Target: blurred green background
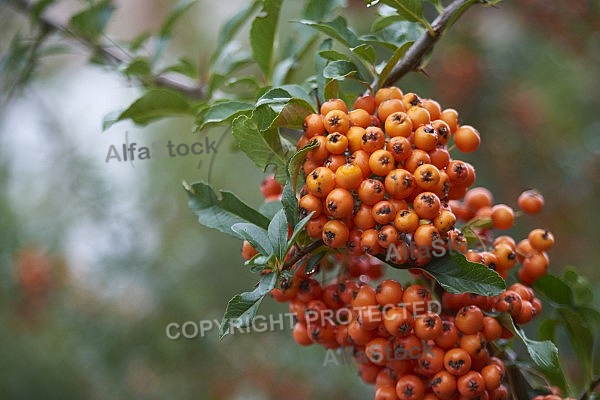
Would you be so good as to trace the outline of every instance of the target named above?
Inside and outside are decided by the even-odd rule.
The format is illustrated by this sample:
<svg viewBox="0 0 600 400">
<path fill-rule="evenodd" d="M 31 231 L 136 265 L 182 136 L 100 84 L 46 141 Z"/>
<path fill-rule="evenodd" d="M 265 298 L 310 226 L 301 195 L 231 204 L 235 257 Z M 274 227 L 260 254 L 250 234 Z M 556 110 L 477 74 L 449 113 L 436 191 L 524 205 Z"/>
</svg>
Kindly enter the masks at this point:
<svg viewBox="0 0 600 400">
<path fill-rule="evenodd" d="M 242 266 L 239 241 L 199 226 L 190 210 L 180 181 L 209 180 L 216 188 L 232 190 L 251 205 L 259 206 L 262 201 L 258 186 L 263 176 L 243 155 L 231 151 L 231 138 L 223 127 L 192 136 L 192 119 L 176 117 L 143 127 L 121 122 L 103 133 L 100 125 L 105 114 L 128 106 L 141 92 L 115 72 L 88 65 L 86 50 L 75 45 L 68 53 L 44 58 L 29 86 L 2 103 L 0 123 L 0 399 L 164 399 L 363 399 L 372 397 L 372 388 L 359 382 L 355 367 L 323 367 L 324 348 L 299 348 L 288 329 L 273 332 L 237 334 L 219 343 L 216 327 L 201 338 L 170 340 L 166 334 L 167 324 L 220 318 L 231 295 L 251 288 L 258 279 Z M 476 165 L 479 185 L 491 187 L 498 201 L 515 206 L 519 192 L 534 187 L 545 193 L 546 207 L 542 214 L 521 219 L 512 232 L 519 238 L 538 225 L 552 230 L 558 243 L 551 252 L 551 271 L 558 274 L 565 266 L 574 266 L 596 286 L 600 281 L 600 96 L 600 4 L 594 1 L 515 0 L 502 2 L 497 8 L 474 7 L 439 42 L 423 74 L 410 74 L 398 86 L 459 110 L 462 122 L 477 126 L 484 142 L 476 154 L 458 156 Z M 204 64 L 215 44 L 220 22 L 234 13 L 243 1 L 199 1 L 179 23 L 167 55 L 173 59 L 184 53 Z M 106 159 L 109 147 L 136 142 L 138 147 L 169 138 L 174 144 L 204 142 L 204 136 L 219 141 L 218 154 L 120 162 Z M 126 40 L 160 24 L 172 1 L 121 0 L 107 33 L 112 40 Z M 0 51 L 5 52 L 14 33 L 28 30 L 28 19 L 0 2 Z M 375 15 L 358 1 L 351 1 L 347 16 L 363 34 Z M 52 13 L 66 17 L 81 4 L 62 0 Z M 268 301 L 262 307 L 265 315 L 287 311 L 287 306 Z M 295 17 L 298 3 L 285 2 L 283 23 Z M 563 361 L 576 363 L 568 349 L 560 353 Z"/>
</svg>

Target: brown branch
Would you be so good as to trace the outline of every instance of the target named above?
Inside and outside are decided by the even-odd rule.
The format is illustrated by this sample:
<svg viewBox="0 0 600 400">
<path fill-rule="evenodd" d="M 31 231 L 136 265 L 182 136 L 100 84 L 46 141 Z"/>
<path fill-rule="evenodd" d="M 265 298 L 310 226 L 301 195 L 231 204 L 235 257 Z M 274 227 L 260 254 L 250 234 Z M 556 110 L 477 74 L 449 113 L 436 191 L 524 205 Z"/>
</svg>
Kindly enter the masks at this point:
<svg viewBox="0 0 600 400">
<path fill-rule="evenodd" d="M 78 34 L 69 28 L 67 23 L 42 15 L 38 19 L 41 29 L 48 33 L 58 33 L 77 42 L 85 48 L 98 56 L 108 65 L 112 65 L 117 66 L 125 64 L 131 61 L 132 57 L 123 50 L 117 47 L 111 47 L 97 44 L 93 41 Z M 139 82 L 148 86 L 153 86 L 175 90 L 185 95 L 190 98 L 199 100 L 205 98 L 206 92 L 204 85 L 190 85 L 180 82 L 161 74 L 155 75 L 154 74 L 146 79 L 138 78 Z M 7 0 L 7 4 L 20 13 L 29 15 L 33 12 L 34 2 L 26 0 Z"/>
<path fill-rule="evenodd" d="M 456 12 L 464 6 L 469 6 L 477 2 L 476 0 L 455 0 L 443 10 L 433 22 L 431 31 L 427 30 L 419 37 L 400 60 L 383 82 L 381 86 L 383 87 L 392 85 L 409 72 L 418 69 L 421 61 L 426 54 L 433 46 L 441 36 L 444 31 L 448 26 Z M 373 85 L 374 89 L 378 87 L 379 81 L 375 81 Z"/>
<path fill-rule="evenodd" d="M 315 250 L 324 245 L 323 239 L 319 239 L 303 248 L 302 248 L 296 253 L 294 255 L 290 260 L 284 263 L 282 270 L 287 270 L 289 269 L 306 255 L 313 252 Z"/>
</svg>

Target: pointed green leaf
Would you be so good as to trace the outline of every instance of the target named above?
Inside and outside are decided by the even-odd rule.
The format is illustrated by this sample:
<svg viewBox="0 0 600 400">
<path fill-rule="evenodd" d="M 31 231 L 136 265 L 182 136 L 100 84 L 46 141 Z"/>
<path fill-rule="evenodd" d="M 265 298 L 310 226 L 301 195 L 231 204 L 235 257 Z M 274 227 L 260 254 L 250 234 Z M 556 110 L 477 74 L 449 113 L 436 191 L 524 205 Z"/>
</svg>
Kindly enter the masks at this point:
<svg viewBox="0 0 600 400">
<path fill-rule="evenodd" d="M 348 48 L 356 47 L 360 45 L 361 43 L 356 34 L 349 29 L 346 21 L 343 17 L 339 16 L 333 20 L 324 22 L 319 22 L 306 19 L 295 21 L 304 25 L 309 26 L 326 34 L 327 36 L 336 40 Z"/>
<path fill-rule="evenodd" d="M 243 239 L 243 237 L 231 229 L 234 224 L 246 222 L 254 224 L 266 230 L 270 221 L 266 217 L 243 202 L 231 192 L 225 191 L 219 191 L 220 199 L 209 184 L 202 182 L 198 182 L 191 185 L 184 182 L 184 188 L 187 192 L 189 197 L 188 205 L 198 218 L 200 224 L 217 230 L 239 239 Z"/>
<path fill-rule="evenodd" d="M 317 53 L 319 56 L 327 60 L 332 61 L 344 60 L 345 61 L 350 61 L 350 59 L 347 55 L 336 50 L 322 50 Z"/>
<path fill-rule="evenodd" d="M 240 148 L 261 170 L 265 170 L 267 166 L 272 165 L 280 175 L 285 176 L 285 168 L 286 162 L 279 134 L 276 129 L 269 129 L 263 132 L 259 128 L 259 123 L 270 125 L 277 114 L 268 115 L 268 110 L 262 110 L 260 117 L 253 113 L 252 118 L 245 115 L 238 116 L 233 122 L 232 129 L 232 133 L 238 143 Z M 259 119 L 258 123 L 255 119 Z"/>
<path fill-rule="evenodd" d="M 377 81 L 381 83 L 385 82 L 388 76 L 391 72 L 400 59 L 403 57 L 414 42 L 407 42 L 402 46 L 396 49 L 384 67 L 379 75 L 379 80 Z"/>
<path fill-rule="evenodd" d="M 177 92 L 166 89 L 151 89 L 133 103 L 114 120 L 105 122 L 105 129 L 117 122 L 130 119 L 137 124 L 144 125 L 161 118 L 178 115 L 192 115 L 192 110 L 188 98 Z"/>
<path fill-rule="evenodd" d="M 397 11 L 399 15 L 410 21 L 422 23 L 424 25 L 428 24 L 423 15 L 423 0 L 381 0 L 381 3 L 393 7 Z"/>
<path fill-rule="evenodd" d="M 536 280 L 534 287 L 536 291 L 541 293 L 556 304 L 569 305 L 573 305 L 573 298 L 571 288 L 559 278 L 550 274 L 548 274 Z"/>
<path fill-rule="evenodd" d="M 445 290 L 451 293 L 474 293 L 486 296 L 494 296 L 503 292 L 506 287 L 504 280 L 494 271 L 483 264 L 470 262 L 466 259 L 464 255 L 456 252 L 450 252 L 440 257 L 433 257 L 430 263 L 423 267 L 419 268 L 433 277 L 440 285 Z M 407 266 L 399 266 L 388 260 L 383 256 L 377 256 L 383 261 L 394 267 L 403 269 Z"/>
<path fill-rule="evenodd" d="M 282 208 L 273 218 L 268 227 L 268 237 L 272 246 L 273 252 L 279 261 L 283 262 L 287 251 L 288 231 L 288 225 L 285 214 L 285 212 Z"/>
<path fill-rule="evenodd" d="M 348 61 L 340 60 L 331 62 L 324 68 L 323 72 L 323 76 L 329 79 L 344 80 L 350 77 L 355 77 L 360 80 L 362 80 L 358 71 L 358 67 L 353 63 Z"/>
<path fill-rule="evenodd" d="M 263 8 L 259 14 L 252 23 L 250 31 L 250 44 L 255 62 L 258 64 L 266 77 L 270 77 L 272 68 L 272 63 L 274 47 L 276 40 L 276 31 L 282 0 L 263 0 Z"/>
<path fill-rule="evenodd" d="M 358 46 L 350 49 L 354 53 L 370 65 L 374 65 L 376 56 L 374 48 L 369 44 L 362 44 Z"/>
<path fill-rule="evenodd" d="M 236 233 L 245 240 L 246 240 L 261 254 L 268 257 L 273 254 L 274 250 L 267 231 L 251 223 L 236 223 L 231 228 L 232 231 Z"/>
<path fill-rule="evenodd" d="M 166 19 L 163 23 L 158 34 L 162 37 L 170 36 L 173 29 L 178 20 L 184 15 L 187 10 L 197 2 L 197 0 L 180 0 L 175 4 L 170 13 Z"/>
<path fill-rule="evenodd" d="M 198 126 L 197 130 L 201 130 L 211 125 L 221 124 L 228 121 L 232 121 L 236 117 L 243 114 L 249 114 L 254 107 L 254 103 L 239 101 L 226 101 L 217 103 L 216 103 L 208 107 L 204 113 L 199 118 L 196 122 Z"/>
<path fill-rule="evenodd" d="M 268 273 L 262 277 L 257 287 L 251 292 L 244 292 L 233 297 L 228 303 L 222 322 L 219 336 L 221 341 L 229 332 L 231 328 L 245 328 L 251 326 L 261 303 L 265 296 L 274 288 L 277 281 L 277 274 L 273 273 Z"/>
<path fill-rule="evenodd" d="M 74 15 L 70 18 L 69 25 L 76 33 L 89 39 L 94 39 L 104 32 L 104 30 L 113 13 L 116 9 L 111 0 L 104 0 L 96 3 L 84 10 Z"/>
<path fill-rule="evenodd" d="M 314 214 L 314 210 L 312 212 L 297 223 L 288 241 L 286 253 L 290 249 L 297 237 L 303 230 L 306 225 L 310 220 Z"/>
<path fill-rule="evenodd" d="M 515 326 L 509 314 L 503 313 L 498 318 L 502 324 L 524 343 L 531 358 L 535 365 L 545 372 L 552 371 L 560 371 L 560 368 L 558 354 L 558 350 L 552 342 L 548 341 L 537 341 L 527 338 L 524 332 Z"/>
<path fill-rule="evenodd" d="M 293 225 L 295 225 L 299 218 L 299 213 L 298 200 L 296 196 L 295 191 L 292 187 L 290 180 L 288 179 L 283 189 L 282 196 L 282 201 L 284 212 L 285 210 L 287 220 Z"/>
<path fill-rule="evenodd" d="M 268 201 L 262 204 L 259 208 L 260 213 L 264 215 L 269 219 L 272 219 L 278 211 L 279 212 L 283 207 L 282 202 L 277 200 L 271 200 L 273 201 Z"/>
</svg>

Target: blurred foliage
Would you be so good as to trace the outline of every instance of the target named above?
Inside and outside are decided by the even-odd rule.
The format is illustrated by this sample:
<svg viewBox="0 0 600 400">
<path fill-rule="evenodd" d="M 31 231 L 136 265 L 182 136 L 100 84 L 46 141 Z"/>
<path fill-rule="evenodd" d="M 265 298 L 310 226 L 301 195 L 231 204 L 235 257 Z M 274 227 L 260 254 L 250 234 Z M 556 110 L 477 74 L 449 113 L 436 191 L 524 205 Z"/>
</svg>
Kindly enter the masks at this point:
<svg viewBox="0 0 600 400">
<path fill-rule="evenodd" d="M 219 343 L 217 328 L 196 339 L 168 340 L 166 330 L 168 323 L 220 319 L 228 299 L 257 282 L 240 260 L 239 241 L 198 226 L 179 185 L 182 179 L 208 179 L 215 188 L 231 190 L 253 207 L 261 204 L 258 186 L 263 174 L 237 152 L 228 131 L 213 127 L 194 137 L 190 133 L 198 122 L 186 117 L 155 123 L 142 131 L 131 125 L 116 125 L 108 129 L 100 142 L 101 119 L 96 117 L 127 106 L 138 95 L 103 86 L 109 79 L 117 89 L 129 85 L 117 74 L 94 81 L 97 71 L 85 63 L 88 57 L 105 66 L 118 51 L 85 53 L 75 45 L 68 55 L 60 38 L 44 29 L 35 29 L 37 17 L 49 13 L 71 22 L 93 44 L 111 39 L 133 58 L 124 68 L 125 75 L 153 89 L 162 73 L 176 73 L 198 83 L 207 70 L 224 72 L 220 60 L 250 76 L 270 65 L 250 66 L 245 41 L 233 41 L 227 46 L 214 36 L 220 21 L 243 11 L 248 2 L 152 2 L 136 2 L 114 8 L 106 1 L 91 3 L 99 12 L 92 17 L 82 2 L 73 6 L 59 1 L 39 1 L 26 17 L 6 3 L 0 4 L 0 87 L 2 91 L 0 115 L 0 219 L 3 233 L 0 239 L 0 354 L 0 398 L 104 398 L 304 399 L 308 398 L 361 399 L 371 395 L 371 388 L 358 382 L 355 370 L 347 366 L 321 368 L 325 352 L 319 348 L 301 348 L 293 342 L 289 330 L 234 335 Z M 506 0 L 495 8 L 473 8 L 442 39 L 423 67 L 427 75 L 414 73 L 403 78 L 399 86 L 439 100 L 442 105 L 460 110 L 462 120 L 479 128 L 484 142 L 479 152 L 464 158 L 478 167 L 478 183 L 491 188 L 499 201 L 515 205 L 517 196 L 524 188 L 535 187 L 546 195 L 546 211 L 514 229 L 514 235 L 523 237 L 532 226 L 548 226 L 558 238 L 552 253 L 552 273 L 571 280 L 572 301 L 564 305 L 554 292 L 548 300 L 562 306 L 545 308 L 546 324 L 526 328 L 530 337 L 555 338 L 567 377 L 577 384 L 588 366 L 579 361 L 584 348 L 574 348 L 567 331 L 595 324 L 592 313 L 572 314 L 586 288 L 565 266 L 574 264 L 594 288 L 600 281 L 595 261 L 600 259 L 600 216 L 597 199 L 600 195 L 600 92 L 600 5 L 591 1 Z M 219 142 L 218 154 L 200 159 L 191 156 L 113 164 L 104 162 L 109 144 L 121 145 L 127 128 L 140 146 L 160 139 L 190 144 L 207 136 Z M 377 15 L 365 12 L 363 1 L 350 1 L 345 16 L 360 33 L 368 32 Z M 313 66 L 294 65 L 292 54 L 282 52 L 280 76 L 306 78 Z M 295 2 L 283 2 L 280 23 L 297 18 L 301 10 Z M 227 75 L 212 74 L 206 90 L 219 96 Z M 240 94 L 257 83 L 249 78 L 227 83 L 229 90 Z M 176 115 L 202 109 L 195 101 L 169 112 Z M 262 311 L 265 315 L 288 310 L 267 300 Z M 146 20 L 167 21 L 156 28 L 157 35 L 146 35 Z M 261 27 L 239 26 L 241 38 Z M 69 82 L 79 76 L 85 90 L 75 90 Z M 110 102 L 100 102 L 101 93 L 112 89 Z M 280 42 L 297 39 L 286 28 Z M 314 43 L 309 34 L 303 39 L 308 53 Z M 217 57 L 208 59 L 217 42 L 220 47 Z M 80 105 L 104 108 L 94 113 Z M 63 99 L 64 93 L 76 93 L 72 99 Z M 114 24 L 104 18 L 113 12 Z"/>
</svg>

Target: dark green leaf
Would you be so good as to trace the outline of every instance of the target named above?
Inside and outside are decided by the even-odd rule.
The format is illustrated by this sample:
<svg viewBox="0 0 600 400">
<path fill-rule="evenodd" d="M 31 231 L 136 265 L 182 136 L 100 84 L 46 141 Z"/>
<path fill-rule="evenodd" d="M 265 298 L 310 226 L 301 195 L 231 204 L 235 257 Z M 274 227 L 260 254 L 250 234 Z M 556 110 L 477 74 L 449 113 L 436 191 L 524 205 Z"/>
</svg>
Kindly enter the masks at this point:
<svg viewBox="0 0 600 400">
<path fill-rule="evenodd" d="M 269 258 L 273 253 L 274 249 L 267 231 L 251 223 L 237 223 L 230 227 L 232 231 L 236 233 L 245 240 L 246 240 L 261 254 Z"/>
<path fill-rule="evenodd" d="M 320 22 L 309 20 L 300 20 L 296 22 L 309 26 L 326 34 L 327 36 L 336 40 L 348 48 L 353 48 L 359 46 L 361 43 L 356 34 L 348 28 L 346 20 L 343 17 L 339 16 L 332 21 Z"/>
<path fill-rule="evenodd" d="M 551 318 L 547 318 L 539 322 L 538 328 L 539 338 L 543 340 L 555 341 L 556 329 L 559 323 L 556 319 Z"/>
<path fill-rule="evenodd" d="M 261 170 L 265 170 L 268 165 L 274 166 L 279 174 L 285 175 L 285 170 L 286 162 L 279 134 L 277 129 L 269 129 L 265 131 L 259 130 L 258 122 L 254 120 L 255 115 L 253 113 L 253 118 L 243 115 L 239 116 L 233 121 L 232 132 L 241 149 Z M 276 115 L 271 115 L 270 118 L 262 117 L 267 119 L 276 118 Z"/>
<path fill-rule="evenodd" d="M 374 65 L 376 56 L 374 48 L 369 44 L 362 44 L 358 46 L 350 49 L 354 53 L 370 65 Z"/>
<path fill-rule="evenodd" d="M 251 326 L 253 320 L 264 297 L 274 288 L 277 281 L 277 274 L 273 273 L 269 273 L 264 275 L 261 279 L 258 286 L 251 292 L 245 292 L 235 296 L 229 301 L 227 306 L 220 330 L 220 339 L 227 335 L 232 327 L 243 328 Z"/>
<path fill-rule="evenodd" d="M 180 58 L 178 63 L 167 67 L 163 69 L 160 73 L 171 72 L 175 72 L 187 76 L 191 78 L 197 78 L 198 74 L 198 69 L 196 65 L 190 60 L 186 58 Z"/>
<path fill-rule="evenodd" d="M 114 123 L 123 120 L 130 119 L 137 124 L 144 125 L 161 118 L 178 115 L 191 115 L 192 113 L 188 98 L 177 92 L 166 89 L 151 89 L 119 115 L 117 119 L 111 122 L 105 120 L 105 130 Z"/>
<path fill-rule="evenodd" d="M 535 281 L 534 288 L 535 290 L 545 295 L 549 299 L 555 303 L 565 305 L 571 305 L 573 302 L 573 296 L 570 287 L 559 278 L 550 274 L 548 274 Z"/>
<path fill-rule="evenodd" d="M 535 365 L 545 372 L 552 371 L 559 371 L 560 369 L 558 354 L 558 350 L 552 342 L 548 341 L 538 341 L 532 340 L 526 337 L 525 333 L 514 325 L 512 319 L 509 314 L 503 313 L 498 317 L 501 323 L 524 343 L 531 358 Z"/>
<path fill-rule="evenodd" d="M 345 0 L 310 0 L 307 1 L 303 11 L 303 18 L 316 21 L 320 19 L 325 18 L 331 14 L 338 9 L 343 7 L 347 4 Z"/>
<path fill-rule="evenodd" d="M 306 225 L 310 220 L 314 214 L 314 210 L 305 217 L 297 223 L 288 241 L 286 252 L 289 251 L 289 250 L 298 236 L 303 230 Z"/>
<path fill-rule="evenodd" d="M 382 3 L 394 8 L 400 16 L 409 21 L 418 22 L 424 25 L 428 24 L 423 15 L 423 0 L 381 0 L 381 4 Z"/>
<path fill-rule="evenodd" d="M 264 229 L 268 228 L 269 221 L 266 217 L 243 202 L 231 192 L 225 191 L 218 191 L 221 197 L 220 200 L 211 186 L 203 182 L 194 183 L 191 186 L 184 182 L 184 188 L 187 192 L 189 197 L 188 205 L 197 217 L 200 223 L 205 226 L 216 229 L 231 236 L 242 239 L 242 237 L 230 229 L 234 224 L 246 222 L 254 224 Z"/>
<path fill-rule="evenodd" d="M 299 219 L 299 213 L 298 200 L 296 196 L 295 191 L 292 187 L 289 177 L 283 189 L 282 196 L 282 201 L 283 207 L 285 211 L 287 220 L 293 225 L 296 225 Z"/>
<path fill-rule="evenodd" d="M 130 62 L 124 70 L 125 74 L 130 77 L 135 76 L 145 76 L 151 74 L 151 66 L 149 60 L 146 58 L 137 58 Z"/>
<path fill-rule="evenodd" d="M 288 223 L 285 216 L 285 212 L 282 208 L 273 218 L 268 227 L 268 236 L 272 246 L 273 252 L 278 260 L 282 262 L 285 258 L 287 252 L 288 232 Z"/>
<path fill-rule="evenodd" d="M 319 146 L 317 140 L 312 140 L 291 156 L 288 162 L 287 170 L 289 175 L 289 180 L 293 189 L 297 188 L 297 179 L 300 171 L 306 159 L 306 157 L 309 151 Z"/>
<path fill-rule="evenodd" d="M 266 216 L 267 218 L 272 219 L 275 215 L 278 212 L 283 208 L 282 203 L 283 202 L 276 200 L 272 200 L 274 201 L 268 201 L 262 204 L 259 208 L 260 213 Z"/>
<path fill-rule="evenodd" d="M 456 252 L 451 252 L 440 257 L 434 257 L 430 263 L 420 269 L 431 275 L 441 286 L 445 290 L 451 293 L 474 293 L 486 296 L 493 296 L 502 293 L 506 288 L 504 280 L 494 271 L 482 264 L 470 262 L 466 259 L 464 255 Z M 382 257 L 378 257 L 393 267 L 400 267 Z"/>
<path fill-rule="evenodd" d="M 107 24 L 116 8 L 113 5 L 111 0 L 104 0 L 98 2 L 86 9 L 72 16 L 69 22 L 69 26 L 80 35 L 90 39 L 94 39 L 102 34 Z"/>
<path fill-rule="evenodd" d="M 323 58 L 330 61 L 337 61 L 339 60 L 350 61 L 350 59 L 347 55 L 336 50 L 323 50 L 318 52 L 318 55 Z"/>
<path fill-rule="evenodd" d="M 383 83 L 391 72 L 395 66 L 398 62 L 404 55 L 412 45 L 415 42 L 407 42 L 402 46 L 396 49 L 384 67 L 379 75 L 379 82 Z"/>
<path fill-rule="evenodd" d="M 217 42 L 216 53 L 212 57 L 213 60 L 219 57 L 219 53 L 223 50 L 227 43 L 229 43 L 237 33 L 243 24 L 248 21 L 252 14 L 257 11 L 261 3 L 261 0 L 255 0 L 250 2 L 247 6 L 242 8 L 225 23 L 220 30 Z"/>
<path fill-rule="evenodd" d="M 324 97 L 327 99 L 331 99 L 340 97 L 339 96 L 339 81 L 334 79 L 329 79 L 331 80 L 328 80 L 324 88 Z"/>
<path fill-rule="evenodd" d="M 263 0 L 263 7 L 260 14 L 253 20 L 250 32 L 250 44 L 254 60 L 259 66 L 266 77 L 270 77 L 272 68 L 272 62 L 274 47 L 276 36 L 276 31 L 282 0 Z"/>
<path fill-rule="evenodd" d="M 254 107 L 253 103 L 238 101 L 226 101 L 211 105 L 196 122 L 198 126 L 197 130 L 201 130 L 211 125 L 221 124 L 228 121 L 231 121 L 241 114 L 249 114 Z"/>
<path fill-rule="evenodd" d="M 571 287 L 573 294 L 574 304 L 581 305 L 588 305 L 592 304 L 593 300 L 593 290 L 589 280 L 585 277 L 577 273 L 575 269 L 571 268 L 566 268 L 563 274 L 563 278 L 566 283 Z"/>
<path fill-rule="evenodd" d="M 577 355 L 578 360 L 583 369 L 584 374 L 583 379 L 589 379 L 592 375 L 592 360 L 594 340 L 594 332 L 597 332 L 597 326 L 590 326 L 585 319 L 585 318 L 569 308 L 564 306 L 558 308 L 558 313 L 561 317 L 566 327 L 570 342 Z"/>
<path fill-rule="evenodd" d="M 344 80 L 350 77 L 356 77 L 360 80 L 362 80 L 358 72 L 358 67 L 354 63 L 347 61 L 342 60 L 330 62 L 324 69 L 323 72 L 323 76 L 329 79 Z"/>
<path fill-rule="evenodd" d="M 454 293 L 462 293 L 467 292 L 479 294 L 485 296 L 493 296 L 502 293 L 506 287 L 504 280 L 494 271 L 483 264 L 470 262 L 466 259 L 464 255 L 459 253 L 453 253 L 440 257 L 434 257 L 431 262 L 422 269 L 433 276 L 440 285 L 447 291 Z"/>
</svg>

